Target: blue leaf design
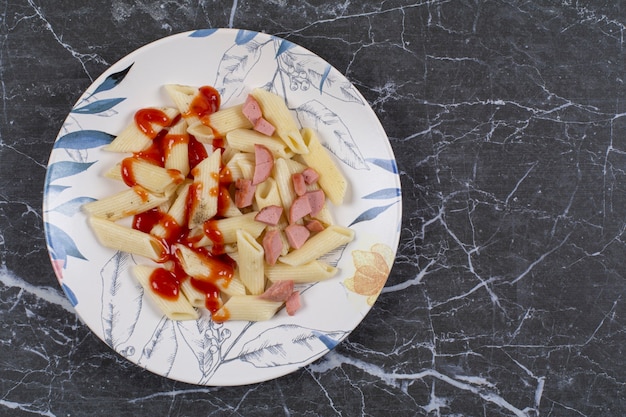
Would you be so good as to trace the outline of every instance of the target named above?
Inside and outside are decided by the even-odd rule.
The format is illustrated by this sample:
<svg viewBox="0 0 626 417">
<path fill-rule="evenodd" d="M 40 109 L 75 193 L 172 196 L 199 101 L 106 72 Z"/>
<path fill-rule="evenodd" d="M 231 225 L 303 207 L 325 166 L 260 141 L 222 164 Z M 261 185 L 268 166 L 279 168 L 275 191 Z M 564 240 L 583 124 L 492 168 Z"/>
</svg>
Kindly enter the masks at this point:
<svg viewBox="0 0 626 417">
<path fill-rule="evenodd" d="M 235 43 L 238 45 L 242 45 L 247 43 L 253 39 L 257 34 L 258 33 L 254 31 L 242 30 L 239 30 L 236 36 Z"/>
<path fill-rule="evenodd" d="M 178 350 L 178 340 L 176 336 L 176 329 L 175 322 L 163 316 L 149 340 L 142 349 L 142 354 L 138 362 L 139 366 L 147 367 L 151 362 L 153 366 L 161 368 L 165 366 L 168 368 L 163 373 L 164 376 L 168 376 L 174 364 Z"/>
<path fill-rule="evenodd" d="M 362 198 L 367 199 L 386 199 L 393 198 L 397 197 L 401 195 L 401 190 L 398 188 L 388 188 L 386 189 L 382 189 L 367 195 Z"/>
<path fill-rule="evenodd" d="M 109 75 L 96 89 L 90 96 L 90 97 L 100 92 L 105 91 L 111 90 L 122 82 L 134 64 L 134 63 L 123 70 L 119 72 Z"/>
<path fill-rule="evenodd" d="M 396 161 L 392 159 L 388 160 L 375 158 L 369 158 L 365 160 L 384 169 L 395 174 L 399 173 L 398 172 Z"/>
<path fill-rule="evenodd" d="M 283 49 L 281 56 L 277 56 L 277 60 L 280 65 L 280 69 L 289 83 L 288 87 L 294 91 L 298 89 L 306 90 L 309 86 L 313 86 L 324 94 L 345 102 L 352 102 L 366 105 L 362 97 L 355 88 L 339 71 L 335 70 L 326 61 L 307 51 L 302 51 L 299 47 L 288 50 Z"/>
<path fill-rule="evenodd" d="M 119 351 L 132 335 L 142 308 L 143 289 L 136 279 L 130 279 L 126 271 L 134 266 L 134 261 L 131 255 L 119 251 L 103 265 L 100 274 L 102 286 L 101 320 L 104 339 L 108 345 Z"/>
<path fill-rule="evenodd" d="M 64 203 L 58 206 L 53 209 L 49 210 L 50 211 L 58 212 L 67 216 L 70 217 L 74 216 L 77 212 L 79 212 L 82 205 L 97 200 L 90 197 L 78 197 Z"/>
<path fill-rule="evenodd" d="M 110 99 L 105 99 L 96 101 L 82 107 L 78 108 L 72 110 L 71 113 L 82 114 L 94 114 L 101 113 L 105 111 L 110 109 L 121 102 L 125 100 L 125 98 L 112 98 Z"/>
<path fill-rule="evenodd" d="M 58 179 L 70 176 L 75 175 L 84 171 L 96 162 L 90 162 L 86 163 L 66 161 L 61 161 L 51 164 L 48 169 L 47 179 L 47 183 L 51 183 Z"/>
<path fill-rule="evenodd" d="M 115 136 L 101 131 L 93 130 L 81 130 L 64 135 L 55 142 L 54 148 L 71 149 L 79 150 L 93 148 L 106 145 L 112 142 Z"/>
<path fill-rule="evenodd" d="M 45 193 L 49 199 L 55 198 L 57 196 L 63 191 L 68 188 L 72 188 L 70 186 L 54 185 L 47 185 Z"/>
<path fill-rule="evenodd" d="M 297 46 L 293 43 L 289 41 L 282 39 L 279 47 L 277 51 L 275 56 L 277 57 L 283 53 Z"/>
<path fill-rule="evenodd" d="M 336 340 L 328 336 L 327 334 L 316 331 L 312 333 L 317 336 L 328 349 L 331 350 L 339 343 L 339 340 Z"/>
<path fill-rule="evenodd" d="M 207 37 L 211 35 L 217 31 L 219 29 L 212 28 L 214 29 L 202 29 L 194 31 L 188 36 L 198 38 L 203 37 Z"/>
<path fill-rule="evenodd" d="M 178 321 L 176 324 L 184 342 L 188 345 L 197 360 L 199 369 L 202 375 L 199 382 L 201 384 L 206 384 L 213 375 L 221 363 L 222 346 L 231 334 L 230 330 L 225 328 L 223 324 L 214 322 L 211 318 L 210 313 L 204 311 L 198 320 L 192 320 Z"/>
<path fill-rule="evenodd" d="M 73 307 L 74 307 L 78 304 L 78 300 L 76 296 L 72 290 L 64 283 L 61 284 L 63 290 L 70 302 Z"/>
<path fill-rule="evenodd" d="M 385 211 L 390 207 L 396 204 L 398 202 L 394 202 L 394 203 L 384 206 L 377 207 L 371 208 L 367 210 L 357 217 L 349 226 L 351 226 L 359 222 L 372 220 Z"/>
<path fill-rule="evenodd" d="M 348 128 L 339 116 L 318 100 L 312 100 L 305 103 L 296 109 L 298 119 L 303 126 L 308 126 L 319 132 L 333 132 L 326 136 L 326 142 L 322 144 L 339 159 L 347 165 L 355 169 L 362 169 L 369 170 L 369 166 L 366 163 L 357 144 Z"/>
<path fill-rule="evenodd" d="M 260 43 L 255 39 L 244 44 L 231 46 L 224 54 L 220 61 L 217 74 L 216 79 L 213 85 L 220 86 L 218 90 L 222 96 L 222 104 L 228 103 L 231 98 L 239 96 L 247 84 L 245 81 L 247 77 L 257 64 L 262 54 L 263 47 L 271 42 L 261 38 L 264 43 Z"/>
<path fill-rule="evenodd" d="M 321 77 L 319 85 L 319 89 L 320 93 L 322 93 L 324 84 L 331 70 L 331 67 L 329 63 L 324 71 Z"/>
<path fill-rule="evenodd" d="M 66 261 L 68 256 L 71 256 L 76 258 L 85 260 L 86 259 L 78 249 L 72 238 L 64 231 L 51 223 L 45 223 L 47 232 L 46 236 L 48 241 L 48 245 L 51 249 L 51 256 L 53 260 L 61 260 Z"/>
<path fill-rule="evenodd" d="M 258 368 L 262 368 L 301 363 L 305 362 L 332 346 L 336 345 L 335 340 L 341 340 L 348 332 L 342 331 L 325 332 L 325 337 L 320 337 L 321 331 L 295 325 L 280 325 L 264 331 L 258 336 L 245 344 L 236 358 L 249 363 Z"/>
</svg>

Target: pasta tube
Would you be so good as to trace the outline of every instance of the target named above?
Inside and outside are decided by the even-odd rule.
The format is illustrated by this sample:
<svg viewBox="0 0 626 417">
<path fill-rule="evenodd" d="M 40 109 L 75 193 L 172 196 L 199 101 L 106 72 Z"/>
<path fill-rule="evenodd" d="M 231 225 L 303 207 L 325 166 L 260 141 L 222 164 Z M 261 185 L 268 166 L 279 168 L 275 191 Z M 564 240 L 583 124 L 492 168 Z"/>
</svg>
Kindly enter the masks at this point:
<svg viewBox="0 0 626 417">
<path fill-rule="evenodd" d="M 167 255 L 167 250 L 160 240 L 149 234 L 127 227 L 118 224 L 111 221 L 95 217 L 90 217 L 89 222 L 92 229 L 103 246 L 113 249 L 145 257 L 157 262 L 163 261 Z"/>
<path fill-rule="evenodd" d="M 260 105 L 264 117 L 268 121 L 276 128 L 276 135 L 295 153 L 301 154 L 308 153 L 308 149 L 303 140 L 302 136 L 294 119 L 283 98 L 271 92 L 261 89 L 254 89 L 251 93 Z"/>
<path fill-rule="evenodd" d="M 162 107 L 160 108 L 151 108 L 143 109 L 137 112 L 133 120 L 110 144 L 106 145 L 103 149 L 108 151 L 117 152 L 139 152 L 146 149 L 151 145 L 152 141 L 163 129 L 171 124 L 179 113 L 177 109 L 169 107 Z"/>
<path fill-rule="evenodd" d="M 249 293 L 253 295 L 260 295 L 265 290 L 264 263 L 264 252 L 263 248 L 250 233 L 240 229 L 236 233 L 239 258 L 238 261 L 240 278 L 246 287 Z"/>
<path fill-rule="evenodd" d="M 294 250 L 288 254 L 279 258 L 280 262 L 293 266 L 302 265 L 317 259 L 323 255 L 340 246 L 348 243 L 352 241 L 354 237 L 354 231 L 345 227 L 335 225 L 331 225 L 308 240 L 298 249 Z"/>
<path fill-rule="evenodd" d="M 329 154 L 321 144 L 315 132 L 309 128 L 302 129 L 302 137 L 309 151 L 307 154 L 303 154 L 301 157 L 308 166 L 316 170 L 320 175 L 318 182 L 331 202 L 337 206 L 342 204 L 347 190 L 347 181 Z"/>
<path fill-rule="evenodd" d="M 92 216 L 113 221 L 149 210 L 167 202 L 168 196 L 158 196 L 150 193 L 141 186 L 136 186 L 107 197 L 102 198 L 98 200 L 84 204 L 82 208 L 85 212 Z"/>
</svg>

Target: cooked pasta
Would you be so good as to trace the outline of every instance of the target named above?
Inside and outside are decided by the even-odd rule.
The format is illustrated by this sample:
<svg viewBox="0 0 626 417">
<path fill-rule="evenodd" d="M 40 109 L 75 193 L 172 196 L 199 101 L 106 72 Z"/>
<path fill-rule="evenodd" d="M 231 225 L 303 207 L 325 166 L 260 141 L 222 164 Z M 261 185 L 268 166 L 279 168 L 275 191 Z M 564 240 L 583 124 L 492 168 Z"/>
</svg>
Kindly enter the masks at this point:
<svg viewBox="0 0 626 417">
<path fill-rule="evenodd" d="M 313 132 L 307 128 L 301 131 L 282 97 L 261 89 L 254 89 L 247 99 L 257 102 L 263 124 L 261 129 L 243 104 L 219 110 L 216 105 L 219 101 L 212 88 L 171 84 L 164 87 L 175 106 L 140 109 L 130 124 L 104 149 L 129 154 L 105 173 L 106 177 L 127 184 L 126 190 L 84 205 L 83 209 L 96 236 L 103 246 L 147 258 L 158 265 L 139 265 L 132 270 L 134 275 L 156 307 L 171 320 L 193 320 L 199 317 L 198 309 L 207 308 L 215 321 L 236 320 L 257 321 L 271 319 L 285 304 L 287 313 L 292 314 L 294 285 L 328 280 L 337 275 L 339 269 L 319 260 L 327 253 L 353 240 L 355 233 L 351 229 L 334 224 L 326 200 L 339 204 L 345 199 L 347 182 Z M 301 179 L 310 167 L 316 171 L 315 179 L 304 184 Z M 133 216 L 131 228 L 116 221 Z M 282 285 L 279 298 L 272 291 L 275 285 Z M 264 172 L 258 167 L 267 164 Z"/>
</svg>

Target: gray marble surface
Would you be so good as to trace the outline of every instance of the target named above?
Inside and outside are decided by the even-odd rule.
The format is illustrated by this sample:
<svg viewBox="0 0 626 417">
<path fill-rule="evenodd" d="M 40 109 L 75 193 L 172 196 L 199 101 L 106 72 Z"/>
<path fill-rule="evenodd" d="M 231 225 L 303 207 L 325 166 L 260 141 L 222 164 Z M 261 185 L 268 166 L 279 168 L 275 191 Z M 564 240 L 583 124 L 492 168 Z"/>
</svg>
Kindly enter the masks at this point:
<svg viewBox="0 0 626 417">
<path fill-rule="evenodd" d="M 189 1 L 112 0 L 79 3 L 66 0 L 14 0 L 0 5 L 0 416 L 154 416 L 250 416 L 254 415 L 349 416 L 425 415 L 430 416 L 616 416 L 626 414 L 625 310 L 626 150 L 625 37 L 626 13 L 620 2 L 410 1 Z M 59 128 L 78 97 L 107 67 L 140 46 L 170 34 L 209 27 L 235 27 L 271 33 L 300 44 L 330 62 L 361 91 L 383 123 L 395 153 L 402 180 L 404 216 L 398 256 L 386 286 L 372 311 L 348 338 L 322 359 L 292 374 L 268 382 L 242 387 L 201 387 L 172 381 L 139 368 L 108 348 L 82 324 L 61 291 L 48 258 L 42 223 L 42 192 L 48 157 Z"/>
</svg>

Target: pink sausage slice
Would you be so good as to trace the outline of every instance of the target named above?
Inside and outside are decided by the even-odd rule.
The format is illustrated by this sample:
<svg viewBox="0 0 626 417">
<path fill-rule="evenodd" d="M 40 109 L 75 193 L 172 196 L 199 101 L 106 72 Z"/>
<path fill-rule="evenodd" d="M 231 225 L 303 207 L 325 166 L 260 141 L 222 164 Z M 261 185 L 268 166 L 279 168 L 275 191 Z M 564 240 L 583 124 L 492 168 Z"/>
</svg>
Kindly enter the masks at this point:
<svg viewBox="0 0 626 417">
<path fill-rule="evenodd" d="M 256 100 L 252 95 L 248 95 L 248 96 L 242 108 L 242 112 L 247 119 L 254 125 L 262 116 L 262 112 L 260 106 Z"/>
<path fill-rule="evenodd" d="M 305 216 L 311 213 L 311 208 L 310 199 L 307 194 L 306 194 L 295 199 L 289 209 L 289 213 L 288 218 L 290 225 L 296 222 Z"/>
<path fill-rule="evenodd" d="M 325 202 L 325 193 L 321 190 L 314 190 L 316 191 L 307 192 L 305 196 L 309 199 L 309 203 L 311 208 L 310 214 L 313 216 L 317 215 L 323 209 Z"/>
<path fill-rule="evenodd" d="M 310 235 L 310 231 L 305 226 L 297 224 L 291 224 L 284 229 L 286 236 L 290 246 L 295 249 L 299 248 L 306 242 Z"/>
<path fill-rule="evenodd" d="M 274 160 L 273 156 L 271 152 L 266 146 L 258 144 L 254 144 L 255 156 L 255 165 L 252 183 L 254 186 L 266 180 L 270 175 L 274 164 Z"/>
<path fill-rule="evenodd" d="M 289 298 L 294 291 L 294 280 L 285 280 L 283 281 L 277 281 L 272 284 L 264 293 L 259 296 L 260 298 L 271 301 L 284 302 Z"/>
<path fill-rule="evenodd" d="M 235 183 L 235 204 L 238 208 L 242 208 L 250 206 L 253 203 L 256 186 L 252 184 L 252 180 L 242 178 L 238 178 Z"/>
<path fill-rule="evenodd" d="M 292 182 L 296 195 L 300 196 L 304 195 L 307 191 L 307 189 L 305 179 L 303 174 L 301 173 L 294 173 L 292 176 Z"/>
<path fill-rule="evenodd" d="M 300 307 L 301 307 L 300 294 L 298 291 L 294 291 L 287 299 L 286 301 L 285 308 L 288 315 L 293 316 Z"/>
<path fill-rule="evenodd" d="M 271 205 L 263 208 L 259 211 L 255 217 L 255 220 L 273 226 L 277 225 L 284 209 L 280 206 L 275 205 Z"/>
<path fill-rule="evenodd" d="M 305 224 L 305 226 L 309 231 L 313 233 L 320 232 L 324 230 L 324 226 L 320 221 L 316 220 L 311 220 Z"/>
<path fill-rule="evenodd" d="M 270 230 L 265 233 L 262 243 L 264 250 L 265 261 L 270 265 L 274 265 L 276 262 L 282 251 L 283 245 L 282 241 L 280 237 L 280 232 L 277 230 Z"/>
<path fill-rule="evenodd" d="M 310 185 L 315 183 L 317 182 L 319 178 L 319 174 L 313 168 L 307 167 L 302 173 L 303 176 L 306 183 L 306 184 Z"/>
<path fill-rule="evenodd" d="M 271 136 L 273 135 L 275 131 L 275 127 L 268 121 L 262 117 L 260 117 L 255 123 L 254 121 L 253 128 L 254 130 L 267 136 Z"/>
</svg>

